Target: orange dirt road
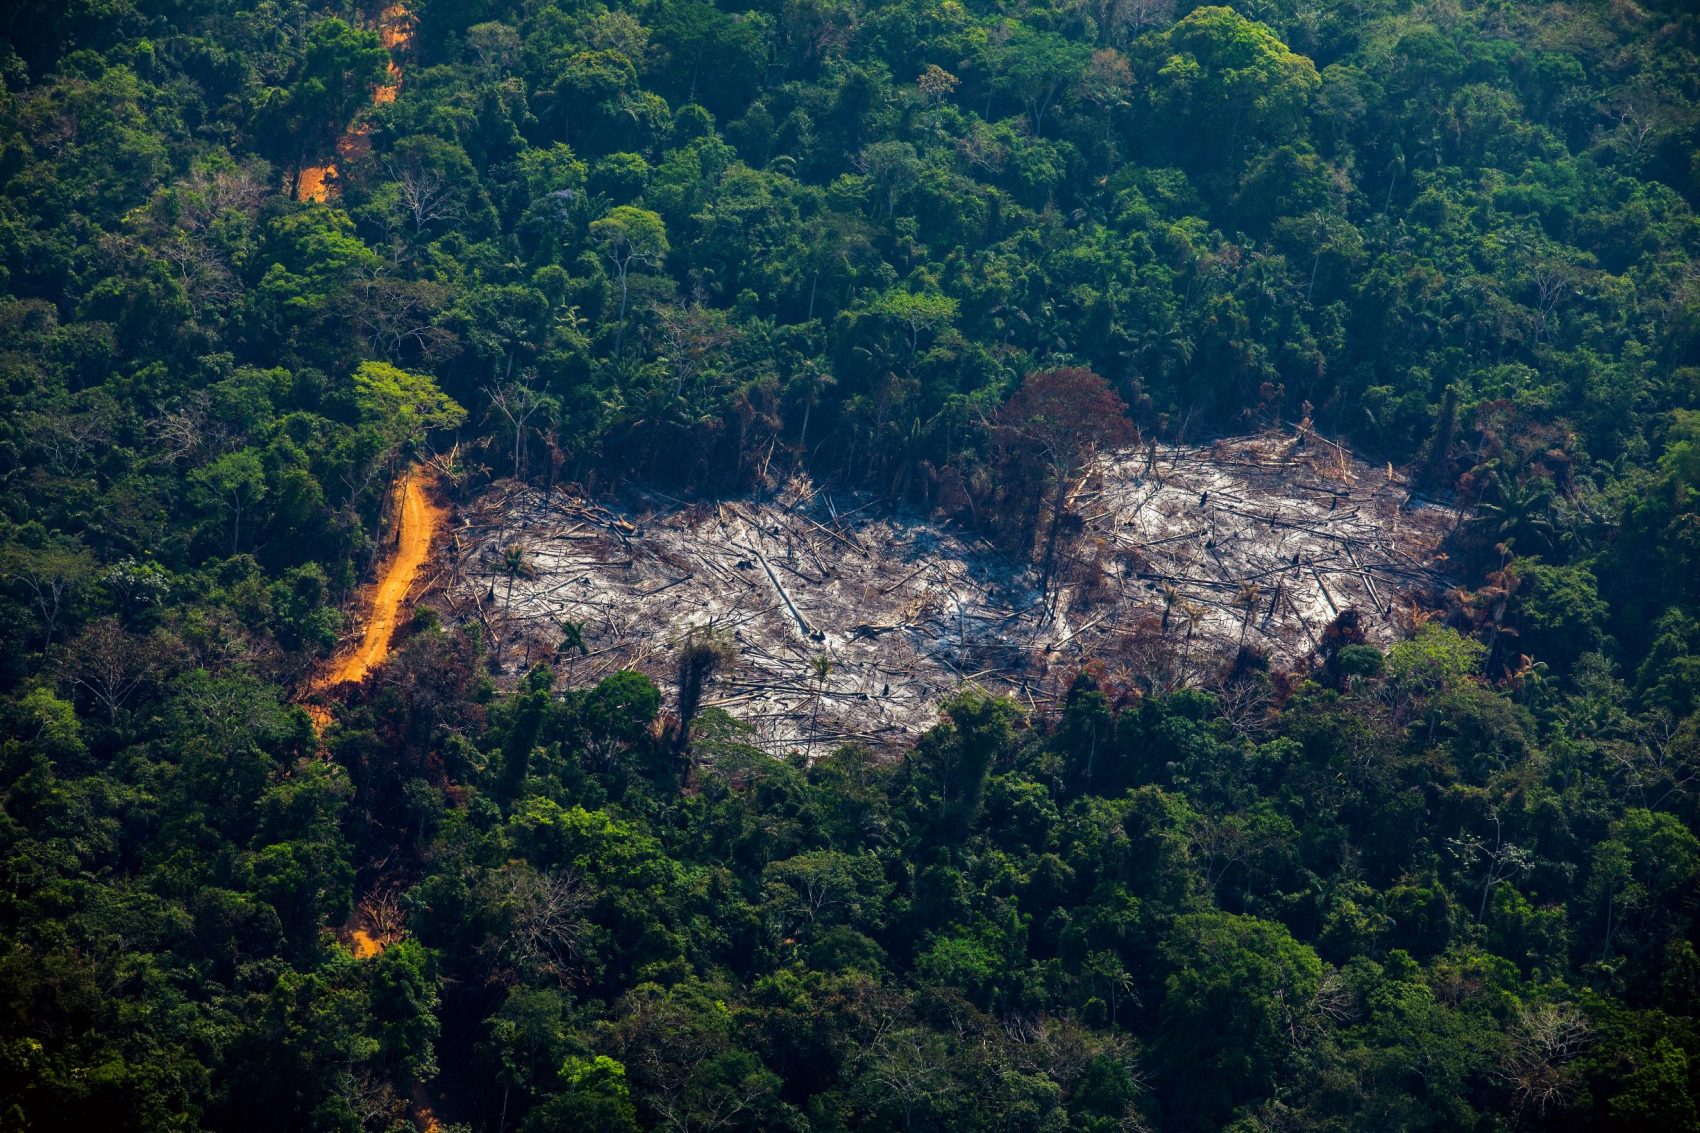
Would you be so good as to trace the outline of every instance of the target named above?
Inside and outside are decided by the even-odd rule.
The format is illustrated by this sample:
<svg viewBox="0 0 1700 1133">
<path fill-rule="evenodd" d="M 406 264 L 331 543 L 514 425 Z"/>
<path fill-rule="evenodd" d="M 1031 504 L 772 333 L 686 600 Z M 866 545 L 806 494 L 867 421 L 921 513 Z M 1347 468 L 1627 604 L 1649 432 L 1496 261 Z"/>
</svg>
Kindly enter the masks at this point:
<svg viewBox="0 0 1700 1133">
<path fill-rule="evenodd" d="M 417 468 L 396 489 L 401 494 L 397 526 L 397 545 L 368 597 L 362 638 L 353 650 L 332 660 L 328 669 L 311 683 L 309 694 L 322 692 L 344 683 L 359 683 L 389 656 L 391 644 L 407 597 L 428 557 L 434 537 L 442 525 L 446 513 L 427 493 L 434 483 L 430 474 Z M 321 714 L 310 709 L 316 719 Z"/>
<path fill-rule="evenodd" d="M 406 50 L 411 44 L 415 28 L 415 19 L 407 3 L 396 2 L 383 7 L 376 28 L 383 46 L 393 53 Z M 295 199 L 304 202 L 326 202 L 340 193 L 337 163 L 333 160 L 320 165 L 306 165 L 301 168 L 297 183 Z M 354 125 L 337 141 L 336 152 L 345 162 L 371 152 L 370 123 L 363 121 Z M 387 62 L 387 80 L 373 91 L 372 102 L 374 106 L 393 103 L 398 96 L 403 75 L 394 57 Z"/>
</svg>

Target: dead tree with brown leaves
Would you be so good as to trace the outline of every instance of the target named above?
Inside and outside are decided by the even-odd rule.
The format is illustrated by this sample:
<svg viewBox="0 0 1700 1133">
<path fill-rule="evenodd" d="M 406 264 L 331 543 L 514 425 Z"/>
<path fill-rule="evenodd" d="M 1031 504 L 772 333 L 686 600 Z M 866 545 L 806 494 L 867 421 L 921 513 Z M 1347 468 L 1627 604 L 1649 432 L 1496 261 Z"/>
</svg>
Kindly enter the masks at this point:
<svg viewBox="0 0 1700 1133">
<path fill-rule="evenodd" d="M 677 662 L 679 721 L 674 750 L 682 757 L 689 751 L 691 725 L 700 708 L 706 691 L 717 673 L 733 665 L 737 657 L 736 647 L 725 633 L 710 627 L 692 627 L 680 645 Z"/>
<path fill-rule="evenodd" d="M 1072 490 L 1102 451 L 1132 443 L 1135 431 L 1123 400 L 1098 373 L 1082 368 L 1063 368 L 1030 373 L 1012 398 L 1000 408 L 993 423 L 1000 456 L 1001 478 L 1007 492 L 1026 491 L 1029 495 L 1022 512 L 1032 517 L 1026 529 L 1030 534 L 1044 529 L 1043 550 L 1040 556 L 1040 594 L 1049 593 L 1059 541 L 1068 515 Z M 1015 485 L 1033 485 L 1029 490 Z"/>
</svg>

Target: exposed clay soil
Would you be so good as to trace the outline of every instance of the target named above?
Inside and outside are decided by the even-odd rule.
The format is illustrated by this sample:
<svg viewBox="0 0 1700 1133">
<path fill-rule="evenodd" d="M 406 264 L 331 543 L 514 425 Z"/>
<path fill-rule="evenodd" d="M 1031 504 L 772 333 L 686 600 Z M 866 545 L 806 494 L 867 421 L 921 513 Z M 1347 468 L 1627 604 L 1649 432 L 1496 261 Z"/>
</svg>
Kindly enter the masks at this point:
<svg viewBox="0 0 1700 1133">
<path fill-rule="evenodd" d="M 371 149 L 370 123 L 362 120 L 350 127 L 336 143 L 336 159 L 302 166 L 296 184 L 296 199 L 305 202 L 324 202 L 339 194 L 339 161 L 343 168 L 368 155 Z M 380 42 L 393 54 L 387 65 L 387 81 L 373 90 L 372 105 L 376 106 L 394 102 L 400 91 L 402 72 L 393 55 L 407 51 L 417 24 L 408 4 L 392 3 L 382 9 L 377 25 Z"/>
<path fill-rule="evenodd" d="M 398 504 L 395 541 L 376 582 L 363 593 L 358 617 L 362 635 L 352 647 L 337 654 L 309 684 L 309 699 L 344 684 L 358 684 L 389 656 L 392 641 L 421 568 L 429 558 L 432 543 L 445 524 L 446 511 L 431 498 L 435 483 L 432 473 L 418 467 L 397 485 Z M 311 702 L 307 709 L 321 727 L 330 721 L 329 710 Z"/>
</svg>

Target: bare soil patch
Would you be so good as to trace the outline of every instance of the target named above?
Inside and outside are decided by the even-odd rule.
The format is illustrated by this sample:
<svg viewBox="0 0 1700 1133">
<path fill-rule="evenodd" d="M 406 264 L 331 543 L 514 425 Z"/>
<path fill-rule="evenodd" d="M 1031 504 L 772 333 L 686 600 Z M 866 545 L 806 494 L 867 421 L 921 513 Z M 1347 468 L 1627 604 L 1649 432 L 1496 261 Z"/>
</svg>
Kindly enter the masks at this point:
<svg viewBox="0 0 1700 1133">
<path fill-rule="evenodd" d="M 718 626 L 736 641 L 739 662 L 717 682 L 709 700 L 747 722 L 767 750 L 821 753 L 842 742 L 900 745 L 934 722 L 939 701 L 970 680 L 1038 707 L 1053 701 L 1084 662 L 1099 660 L 1148 691 L 1206 682 L 1245 647 L 1265 653 L 1279 669 L 1300 666 L 1341 611 L 1356 610 L 1371 641 L 1394 640 L 1445 585 L 1440 545 L 1459 517 L 1452 510 L 1416 499 L 1403 475 L 1365 463 L 1315 435 L 1272 434 L 1194 446 L 1155 446 L 1105 458 L 1072 496 L 1079 522 L 1049 594 L 1039 592 L 1037 573 L 966 530 L 862 496 L 795 482 L 770 497 L 691 501 L 639 489 L 600 502 L 509 485 L 464 510 L 448 551 L 446 595 L 455 615 L 482 624 L 506 673 L 549 660 L 574 684 L 589 683 L 627 667 L 670 687 L 675 644 L 692 625 Z M 561 648 L 567 622 L 580 626 L 585 650 Z"/>
</svg>

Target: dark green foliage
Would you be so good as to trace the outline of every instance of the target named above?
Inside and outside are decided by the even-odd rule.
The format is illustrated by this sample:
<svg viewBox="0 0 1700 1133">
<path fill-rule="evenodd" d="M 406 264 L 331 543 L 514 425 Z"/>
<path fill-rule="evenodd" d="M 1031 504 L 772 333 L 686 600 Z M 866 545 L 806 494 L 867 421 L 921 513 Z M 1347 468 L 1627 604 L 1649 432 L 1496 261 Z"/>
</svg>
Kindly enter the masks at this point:
<svg viewBox="0 0 1700 1133">
<path fill-rule="evenodd" d="M 0 1129 L 398 1129 L 430 1107 L 451 1128 L 485 1130 L 1695 1129 L 1700 1111 L 1700 795 L 1700 26 L 1688 3 L 1022 3 L 415 0 L 411 41 L 386 50 L 377 3 L 19 0 L 0 15 Z M 1322 630 L 1316 659 L 1240 657 L 1202 690 L 1116 656 L 1045 680 L 1066 692 L 1045 712 L 963 689 L 908 752 L 767 757 L 707 694 L 736 656 L 719 635 L 681 641 L 676 698 L 631 671 L 584 685 L 596 626 L 569 622 L 509 692 L 487 678 L 494 642 L 420 606 L 378 679 L 348 696 L 323 740 L 293 698 L 330 650 L 389 529 L 393 479 L 434 453 L 461 501 L 502 477 L 594 492 L 626 476 L 704 494 L 770 488 L 794 472 L 891 496 L 971 524 L 1052 582 L 1079 526 L 1068 495 L 1098 448 L 1307 419 L 1467 509 L 1448 549 L 1459 588 L 1410 639 L 1380 649 L 1351 615 Z M 327 200 L 295 201 L 302 166 L 336 162 Z M 354 928 L 387 936 L 381 956 L 351 955 Z M 394 102 L 372 103 L 393 59 L 404 77 Z"/>
<path fill-rule="evenodd" d="M 1169 974 L 1165 982 L 1160 1017 L 1161 1036 L 1155 1056 L 1172 1093 L 1168 1105 L 1179 1127 L 1216 1128 L 1224 1123 L 1236 1105 L 1269 1095 L 1290 1049 L 1290 1036 L 1303 1023 L 1300 1014 L 1317 996 L 1323 967 L 1313 951 L 1294 940 L 1284 927 L 1252 918 L 1213 913 L 1179 917 L 1164 944 Z"/>
</svg>

